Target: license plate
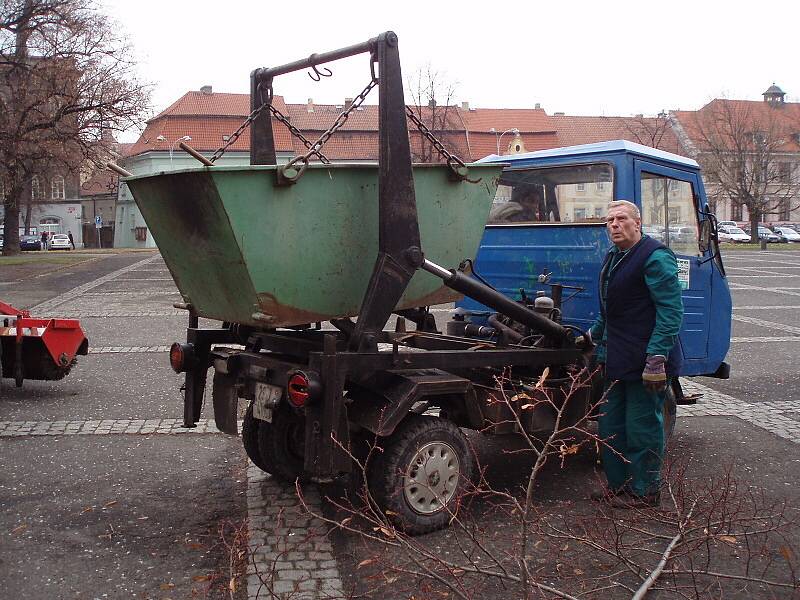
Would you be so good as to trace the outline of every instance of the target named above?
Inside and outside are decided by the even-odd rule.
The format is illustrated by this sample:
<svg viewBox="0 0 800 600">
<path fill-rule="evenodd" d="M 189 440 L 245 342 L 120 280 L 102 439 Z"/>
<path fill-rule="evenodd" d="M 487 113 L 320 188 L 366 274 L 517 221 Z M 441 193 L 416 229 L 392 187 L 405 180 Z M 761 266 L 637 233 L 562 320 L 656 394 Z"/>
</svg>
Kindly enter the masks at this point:
<svg viewBox="0 0 800 600">
<path fill-rule="evenodd" d="M 282 388 L 274 385 L 257 382 L 255 384 L 255 398 L 253 408 L 253 414 L 255 418 L 269 422 L 272 422 L 272 411 L 278 404 L 283 392 Z"/>
</svg>

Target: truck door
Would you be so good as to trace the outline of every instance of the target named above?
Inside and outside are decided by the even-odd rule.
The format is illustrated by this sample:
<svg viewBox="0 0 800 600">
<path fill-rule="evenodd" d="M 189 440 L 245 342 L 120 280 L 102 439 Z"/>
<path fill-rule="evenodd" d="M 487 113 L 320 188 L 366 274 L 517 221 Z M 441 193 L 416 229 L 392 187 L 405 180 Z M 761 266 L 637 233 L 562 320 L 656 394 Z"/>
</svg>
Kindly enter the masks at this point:
<svg viewBox="0 0 800 600">
<path fill-rule="evenodd" d="M 696 173 L 664 167 L 642 160 L 635 160 L 635 191 L 642 213 L 642 228 L 644 233 L 657 239 L 673 250 L 678 260 L 680 281 L 683 287 L 684 318 L 680 334 L 680 342 L 684 357 L 683 375 L 706 374 L 709 354 L 709 336 L 712 325 L 711 310 L 711 297 L 713 261 L 705 259 L 700 248 L 700 226 L 698 215 L 699 184 Z"/>
</svg>

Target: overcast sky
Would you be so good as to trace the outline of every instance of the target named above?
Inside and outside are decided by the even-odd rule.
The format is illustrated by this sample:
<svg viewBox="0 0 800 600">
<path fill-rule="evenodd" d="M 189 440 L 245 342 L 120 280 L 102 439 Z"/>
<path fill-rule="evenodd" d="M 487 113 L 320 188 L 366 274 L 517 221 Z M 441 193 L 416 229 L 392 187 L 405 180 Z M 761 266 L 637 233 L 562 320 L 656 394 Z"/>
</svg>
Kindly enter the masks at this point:
<svg viewBox="0 0 800 600">
<path fill-rule="evenodd" d="M 154 83 L 153 108 L 157 114 L 186 92 L 210 84 L 215 92 L 249 92 L 249 72 L 256 67 L 277 65 L 363 41 L 389 29 L 397 32 L 404 77 L 428 64 L 456 86 L 455 100 L 483 108 L 524 108 L 539 103 L 549 114 L 558 111 L 574 115 L 610 115 L 655 114 L 664 109 L 696 109 L 714 97 L 761 99 L 761 93 L 775 81 L 792 101 L 800 98 L 800 50 L 800 3 L 742 3 L 698 0 L 661 2 L 567 1 L 444 2 L 411 0 L 386 2 L 295 0 L 291 2 L 228 0 L 100 0 L 101 5 L 128 35 L 140 64 L 142 78 Z M 362 56 L 330 65 L 335 75 L 316 84 L 305 73 L 283 76 L 275 80 L 274 91 L 290 102 L 338 103 L 357 94 L 369 80 L 368 59 Z"/>
</svg>

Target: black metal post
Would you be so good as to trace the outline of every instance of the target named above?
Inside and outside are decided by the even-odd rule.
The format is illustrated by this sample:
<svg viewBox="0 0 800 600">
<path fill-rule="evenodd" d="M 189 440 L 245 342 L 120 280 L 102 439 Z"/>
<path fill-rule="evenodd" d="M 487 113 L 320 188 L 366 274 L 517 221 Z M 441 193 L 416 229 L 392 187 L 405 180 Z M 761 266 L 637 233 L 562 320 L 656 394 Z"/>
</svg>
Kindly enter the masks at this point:
<svg viewBox="0 0 800 600">
<path fill-rule="evenodd" d="M 420 241 L 403 87 L 397 36 L 392 32 L 387 32 L 378 37 L 373 59 L 377 58 L 380 79 L 379 94 L 379 252 L 368 287 L 361 305 L 355 330 L 350 343 L 350 349 L 358 351 L 375 350 L 376 334 L 382 330 L 423 258 Z"/>
<path fill-rule="evenodd" d="M 271 117 L 269 111 L 263 110 L 252 122 L 250 128 L 250 141 L 251 145 L 250 160 L 250 165 L 276 165 L 277 161 Z M 267 87 L 271 85 L 271 79 L 262 81 L 256 74 L 262 69 L 256 69 L 251 74 L 250 106 L 251 112 L 262 105 L 267 96 Z"/>
</svg>

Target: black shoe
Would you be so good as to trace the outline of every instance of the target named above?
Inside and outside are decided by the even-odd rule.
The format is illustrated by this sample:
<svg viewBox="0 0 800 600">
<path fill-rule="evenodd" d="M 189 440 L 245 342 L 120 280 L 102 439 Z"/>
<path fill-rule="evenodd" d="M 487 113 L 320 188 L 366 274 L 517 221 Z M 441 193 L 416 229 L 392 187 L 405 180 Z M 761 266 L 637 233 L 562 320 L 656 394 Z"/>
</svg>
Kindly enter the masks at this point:
<svg viewBox="0 0 800 600">
<path fill-rule="evenodd" d="M 591 492 L 589 497 L 592 501 L 601 502 L 608 502 L 617 497 L 626 493 L 623 488 L 615 490 L 611 488 L 603 487 L 605 488 L 598 489 Z"/>
<path fill-rule="evenodd" d="M 660 506 L 660 493 L 644 495 L 635 495 L 630 493 L 620 494 L 610 500 L 610 504 L 613 508 L 622 509 L 651 508 L 656 508 Z"/>
</svg>

